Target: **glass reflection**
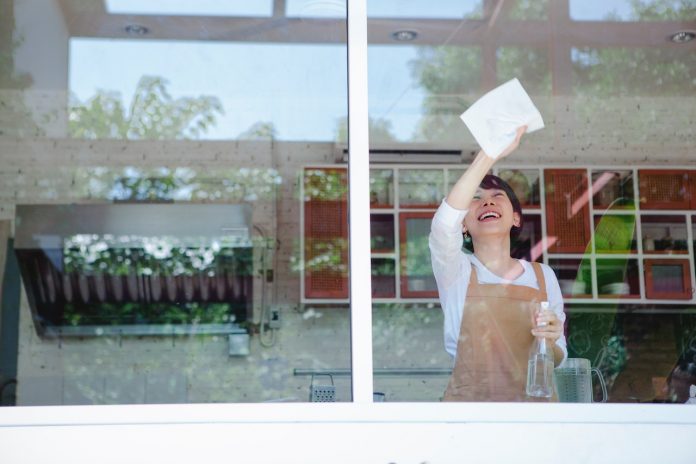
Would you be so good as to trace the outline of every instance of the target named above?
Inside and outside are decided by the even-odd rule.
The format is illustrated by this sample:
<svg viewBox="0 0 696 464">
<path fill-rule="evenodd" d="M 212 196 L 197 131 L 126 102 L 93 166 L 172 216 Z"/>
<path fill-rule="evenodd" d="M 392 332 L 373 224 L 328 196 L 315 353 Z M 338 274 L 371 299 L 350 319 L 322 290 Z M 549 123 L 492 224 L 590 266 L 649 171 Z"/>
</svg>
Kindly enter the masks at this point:
<svg viewBox="0 0 696 464">
<path fill-rule="evenodd" d="M 692 264 L 683 258 L 694 250 L 687 234 L 694 196 L 694 171 L 684 164 L 694 140 L 691 127 L 680 122 L 692 116 L 695 62 L 688 46 L 668 41 L 675 21 L 690 21 L 695 17 L 691 2 L 523 2 L 483 2 L 480 19 L 468 16 L 458 21 L 431 21 L 413 41 L 398 44 L 388 38 L 386 23 L 371 22 L 369 84 L 372 149 L 398 148 L 406 145 L 434 151 L 461 147 L 462 163 L 436 163 L 415 155 L 394 166 L 396 231 L 400 253 L 394 257 L 400 285 L 389 309 L 385 297 L 374 296 L 374 377 L 378 390 L 387 392 L 386 400 L 440 401 L 454 360 L 430 341 L 442 341 L 443 312 L 433 288 L 424 283 L 419 247 L 427 247 L 416 224 L 430 217 L 477 152 L 477 145 L 459 117 L 478 97 L 508 79 L 519 78 L 544 117 L 546 129 L 525 137 L 521 149 L 490 170 L 508 181 L 524 207 L 525 228 L 515 244 L 517 257 L 547 263 L 557 276 L 567 315 L 565 331 L 570 356 L 588 359 L 607 379 L 609 402 L 676 402 L 683 398 L 689 352 L 675 340 L 676 320 L 689 326 L 696 298 L 686 292 L 694 280 Z M 387 317 L 390 324 L 409 326 L 416 314 L 420 317 L 415 346 L 429 346 L 430 352 L 417 354 L 377 321 Z M 392 5 L 393 30 L 414 28 L 410 21 L 399 22 L 400 9 Z M 660 352 L 655 363 L 639 344 L 653 339 Z M 376 248 L 371 259 L 388 259 Z M 373 225 L 378 231 L 384 225 L 374 216 Z M 388 375 L 398 369 L 401 376 L 398 381 Z M 375 120 L 388 131 L 376 131 Z M 381 208 L 381 202 L 373 201 L 373 208 Z"/>
<path fill-rule="evenodd" d="M 38 3 L 1 0 L 0 31 L 0 265 L 4 271 L 2 315 L 19 319 L 18 327 L 2 326 L 1 341 L 16 340 L 16 350 L 0 359 L 0 385 L 11 385 L 1 392 L 3 404 L 32 405 L 351 400 L 348 298 L 306 296 L 312 283 L 344 284 L 348 279 L 346 210 L 347 178 L 316 166 L 330 165 L 339 134 L 347 142 L 344 123 L 347 111 L 345 6 L 337 10 L 336 19 L 288 21 L 282 2 L 114 2 L 71 0 Z M 24 234 L 31 223 L 22 216 L 28 207 L 63 211 L 94 208 L 95 216 L 77 215 L 72 223 L 43 214 L 45 230 Z M 239 236 L 229 211 L 239 206 L 250 210 L 245 236 Z M 329 379 L 316 375 L 328 370 L 333 379 L 333 395 L 310 395 L 329 386 Z M 341 227 L 326 230 L 326 211 L 341 219 Z M 99 213 L 112 208 L 130 211 L 116 219 Z M 160 7 L 189 7 L 185 10 L 155 10 Z M 397 246 L 392 236 L 392 259 Z"/>
</svg>

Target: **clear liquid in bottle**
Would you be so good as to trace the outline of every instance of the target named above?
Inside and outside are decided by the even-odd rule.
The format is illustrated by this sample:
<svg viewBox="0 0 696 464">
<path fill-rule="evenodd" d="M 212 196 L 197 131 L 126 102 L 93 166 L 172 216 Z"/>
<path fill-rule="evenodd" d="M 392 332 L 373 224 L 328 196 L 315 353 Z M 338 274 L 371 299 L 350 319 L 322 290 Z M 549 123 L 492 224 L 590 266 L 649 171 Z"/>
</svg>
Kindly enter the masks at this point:
<svg viewBox="0 0 696 464">
<path fill-rule="evenodd" d="M 554 361 L 543 355 L 539 354 L 530 358 L 528 362 L 528 371 L 526 392 L 528 396 L 537 397 L 551 397 L 553 393 L 553 381 Z"/>
<path fill-rule="evenodd" d="M 553 350 L 547 346 L 547 342 L 545 338 L 536 337 L 530 351 L 528 362 L 528 368 L 526 390 L 527 395 L 533 397 L 552 397 L 554 388 L 553 383 L 554 361 Z M 548 310 L 548 302 L 541 302 L 541 308 L 542 312 Z"/>
</svg>

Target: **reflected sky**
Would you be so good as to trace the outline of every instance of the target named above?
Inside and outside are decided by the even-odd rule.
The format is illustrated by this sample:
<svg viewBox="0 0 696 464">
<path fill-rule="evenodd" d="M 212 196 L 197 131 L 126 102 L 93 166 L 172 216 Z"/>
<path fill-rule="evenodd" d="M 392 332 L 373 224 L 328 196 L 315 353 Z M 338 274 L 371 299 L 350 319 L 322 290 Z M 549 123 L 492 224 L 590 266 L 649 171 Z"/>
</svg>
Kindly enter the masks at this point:
<svg viewBox="0 0 696 464">
<path fill-rule="evenodd" d="M 260 123 L 270 126 L 273 139 L 288 141 L 341 141 L 347 115 L 347 60 L 345 44 L 324 44 L 242 43 L 190 41 L 129 40 L 73 38 L 70 42 L 69 90 L 84 105 L 100 91 L 115 92 L 128 110 L 140 80 L 145 76 L 162 77 L 172 98 L 215 97 L 223 109 L 197 138 L 212 140 L 247 138 Z M 432 72 L 444 77 L 448 67 L 465 66 L 460 73 L 451 73 L 457 81 L 465 82 L 465 70 L 478 76 L 480 63 L 460 63 L 443 53 L 421 53 L 424 47 L 396 45 L 370 45 L 368 52 L 369 115 L 374 126 L 384 128 L 386 135 L 379 135 L 373 130 L 371 136 L 375 142 L 422 141 L 431 118 L 441 127 L 444 123 L 435 117 L 445 113 L 451 119 L 465 109 L 465 102 L 453 100 L 453 96 L 479 93 L 481 85 L 472 83 L 424 88 L 427 75 L 416 76 L 416 62 L 432 61 Z M 527 48 L 501 45 L 497 52 L 498 82 L 517 77 L 533 84 L 532 93 L 538 95 L 552 94 L 550 64 L 545 47 Z M 368 1 L 368 13 L 371 17 L 420 18 L 461 18 L 481 9 L 481 0 L 425 2 L 394 0 Z M 570 0 L 570 18 L 579 21 L 599 20 L 610 17 L 616 20 L 630 20 L 636 15 L 629 0 Z M 659 56 L 628 55 L 620 60 L 612 54 L 597 56 L 573 47 L 572 60 L 589 74 L 590 67 L 606 60 L 607 73 L 620 75 L 635 61 L 647 61 L 650 69 Z M 287 0 L 286 11 L 289 16 L 327 16 L 340 17 L 345 5 L 341 0 Z M 628 91 L 654 93 L 650 88 L 662 91 L 663 87 L 644 71 L 635 74 L 630 86 L 621 79 L 608 83 L 609 89 L 589 89 L 590 93 L 620 94 Z M 218 2 L 228 9 L 225 15 L 260 14 L 235 10 L 241 2 Z M 675 11 L 686 11 L 680 2 L 642 2 L 642 5 L 667 5 Z M 145 6 L 133 0 L 119 0 L 120 11 Z M 679 63 L 686 62 L 684 49 L 674 51 Z M 151 15 L 158 11 L 158 4 L 147 4 Z M 689 91 L 681 80 L 671 86 Z M 205 5 L 196 3 L 194 7 L 201 12 L 207 11 Z M 182 0 L 171 4 L 180 6 L 187 2 Z"/>
<path fill-rule="evenodd" d="M 277 138 L 283 140 L 334 140 L 340 120 L 347 115 L 346 51 L 343 45 L 295 45 L 209 42 L 114 40 L 73 38 L 70 42 L 69 89 L 83 104 L 100 89 L 119 93 L 125 106 L 129 105 L 139 80 L 144 75 L 164 77 L 168 82 L 168 91 L 175 97 L 209 95 L 217 97 L 223 105 L 224 113 L 217 118 L 217 124 L 200 137 L 204 139 L 233 139 L 259 121 L 272 122 L 277 130 Z M 413 79 L 408 63 L 416 57 L 416 47 L 390 46 L 375 46 L 369 48 L 369 67 L 370 113 L 372 118 L 390 118 L 394 135 L 403 141 L 410 138 L 421 116 L 421 104 L 424 92 Z"/>
</svg>

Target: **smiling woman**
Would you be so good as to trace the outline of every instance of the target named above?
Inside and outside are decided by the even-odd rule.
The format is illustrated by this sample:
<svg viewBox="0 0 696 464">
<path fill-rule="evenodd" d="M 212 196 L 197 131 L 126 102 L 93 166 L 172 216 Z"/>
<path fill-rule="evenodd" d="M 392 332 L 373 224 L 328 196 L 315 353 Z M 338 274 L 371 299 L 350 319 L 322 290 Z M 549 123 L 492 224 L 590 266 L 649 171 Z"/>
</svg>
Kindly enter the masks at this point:
<svg viewBox="0 0 696 464">
<path fill-rule="evenodd" d="M 444 396 L 445 401 L 538 401 L 537 395 L 525 386 L 528 376 L 526 359 L 535 338 L 542 339 L 553 348 L 551 359 L 560 364 L 566 356 L 563 322 L 565 318 L 559 284 L 549 266 L 511 258 L 511 239 L 521 232 L 522 208 L 512 188 L 498 177 L 486 174 L 495 160 L 481 151 L 472 164 L 456 183 L 434 216 L 430 238 L 433 267 L 445 320 L 445 344 L 448 352 L 455 358 L 454 369 Z M 506 156 L 516 150 L 525 127 L 518 129 L 517 138 L 500 156 Z M 473 256 L 462 251 L 462 232 L 466 240 L 472 242 Z M 550 372 L 544 370 L 545 383 L 551 386 Z M 555 399 L 548 388 L 542 396 Z"/>
</svg>

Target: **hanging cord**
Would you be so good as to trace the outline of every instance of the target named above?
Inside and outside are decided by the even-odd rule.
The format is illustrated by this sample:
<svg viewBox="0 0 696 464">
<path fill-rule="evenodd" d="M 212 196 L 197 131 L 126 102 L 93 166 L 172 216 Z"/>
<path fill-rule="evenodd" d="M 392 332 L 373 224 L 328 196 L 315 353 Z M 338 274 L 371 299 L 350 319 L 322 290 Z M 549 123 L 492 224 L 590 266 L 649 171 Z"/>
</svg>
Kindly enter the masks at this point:
<svg viewBox="0 0 696 464">
<path fill-rule="evenodd" d="M 261 311 L 259 325 L 259 341 L 262 346 L 268 348 L 273 347 L 276 342 L 276 335 L 277 329 L 271 329 L 270 341 L 266 341 L 266 326 L 269 307 L 266 300 L 267 288 L 267 277 L 266 273 L 267 255 L 269 246 L 266 234 L 260 226 L 254 224 L 254 227 L 262 238 L 263 243 L 261 255 L 261 268 L 262 274 L 261 297 Z"/>
</svg>

